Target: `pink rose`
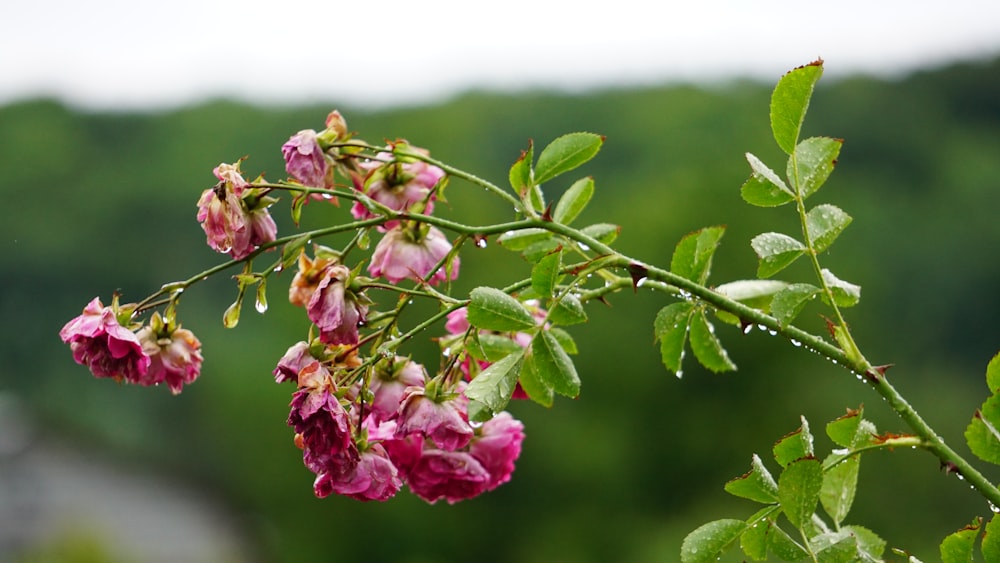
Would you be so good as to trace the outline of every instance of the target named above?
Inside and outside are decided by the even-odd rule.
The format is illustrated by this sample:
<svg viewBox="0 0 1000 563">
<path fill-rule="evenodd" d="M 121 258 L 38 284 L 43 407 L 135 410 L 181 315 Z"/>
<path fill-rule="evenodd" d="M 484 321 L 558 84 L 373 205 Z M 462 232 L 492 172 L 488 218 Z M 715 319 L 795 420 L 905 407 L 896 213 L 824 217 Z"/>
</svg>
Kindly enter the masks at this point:
<svg viewBox="0 0 1000 563">
<path fill-rule="evenodd" d="M 305 186 L 320 188 L 326 187 L 326 178 L 329 167 L 322 149 L 317 140 L 317 133 L 313 130 L 303 130 L 295 134 L 283 145 L 281 149 L 286 165 L 286 170 L 290 176 Z"/>
<path fill-rule="evenodd" d="M 434 268 L 452 251 L 452 246 L 440 230 L 432 226 L 417 227 L 420 232 L 426 228 L 426 232 L 414 233 L 414 229 L 398 226 L 385 234 L 376 247 L 368 271 L 374 277 L 382 276 L 393 283 L 406 279 L 419 281 L 433 274 L 428 281 L 433 285 L 449 279 L 446 267 Z M 450 280 L 456 279 L 459 271 L 459 259 L 456 255 L 452 260 L 450 270 Z"/>
<path fill-rule="evenodd" d="M 477 496 L 486 490 L 490 476 L 477 459 L 468 453 L 426 449 L 408 474 L 407 483 L 412 492 L 429 503 L 434 503 L 443 497 L 449 504 Z"/>
<path fill-rule="evenodd" d="M 501 412 L 487 422 L 477 431 L 477 436 L 470 442 L 469 453 L 478 460 L 490 475 L 485 490 L 492 490 L 498 486 L 509 481 L 515 466 L 515 462 L 521 453 L 521 445 L 524 439 L 523 424 L 514 418 L 507 412 Z"/>
<path fill-rule="evenodd" d="M 379 421 L 385 421 L 395 419 L 399 410 L 403 397 L 405 389 L 411 386 L 423 387 L 425 380 L 424 368 L 419 364 L 411 361 L 407 358 L 397 357 L 394 360 L 380 363 L 376 366 L 375 375 L 371 380 L 369 388 L 373 395 L 371 406 L 372 415 Z"/>
<path fill-rule="evenodd" d="M 328 370 L 318 361 L 305 366 L 299 373 L 299 389 L 293 396 L 290 413 L 287 422 L 296 431 L 296 443 L 302 448 L 304 464 L 315 473 L 343 473 L 352 470 L 359 460 L 359 453 L 352 434 L 352 428 L 346 411 L 335 395 L 336 387 Z"/>
<path fill-rule="evenodd" d="M 154 385 L 165 381 L 174 394 L 179 394 L 185 384 L 189 384 L 196 380 L 199 375 L 203 359 L 200 351 L 201 343 L 191 331 L 181 328 L 177 328 L 167 335 L 160 334 L 150 326 L 145 326 L 136 334 L 144 350 L 151 359 L 150 367 L 143 380 L 145 385 Z"/>
<path fill-rule="evenodd" d="M 443 400 L 436 400 L 427 396 L 424 387 L 409 387 L 405 391 L 399 411 L 395 436 L 400 439 L 413 434 L 419 434 L 429 439 L 439 448 L 449 451 L 460 449 L 468 444 L 474 433 L 472 428 L 468 422 L 464 396 Z"/>
<path fill-rule="evenodd" d="M 99 299 L 95 297 L 83 310 L 82 314 L 68 322 L 60 331 L 61 340 L 70 345 L 75 362 L 89 367 L 92 374 L 97 377 L 107 377 L 131 383 L 141 383 L 150 368 L 151 359 L 134 333 L 119 324 L 113 307 L 104 307 Z"/>
<path fill-rule="evenodd" d="M 315 495 L 321 499 L 331 493 L 335 493 L 364 501 L 374 500 L 384 501 L 394 496 L 402 486 L 402 480 L 384 448 L 379 444 L 373 444 L 361 453 L 358 463 L 352 467 L 345 466 L 342 473 L 324 472 L 318 474 L 314 484 Z"/>
<path fill-rule="evenodd" d="M 314 290 L 306 307 L 308 316 L 320 330 L 320 340 L 328 344 L 357 344 L 359 340 L 358 329 L 359 324 L 364 321 L 367 314 L 368 306 L 361 302 L 360 298 L 345 286 L 350 276 L 350 270 L 343 265 L 335 264 L 327 267 L 322 278 Z"/>
</svg>

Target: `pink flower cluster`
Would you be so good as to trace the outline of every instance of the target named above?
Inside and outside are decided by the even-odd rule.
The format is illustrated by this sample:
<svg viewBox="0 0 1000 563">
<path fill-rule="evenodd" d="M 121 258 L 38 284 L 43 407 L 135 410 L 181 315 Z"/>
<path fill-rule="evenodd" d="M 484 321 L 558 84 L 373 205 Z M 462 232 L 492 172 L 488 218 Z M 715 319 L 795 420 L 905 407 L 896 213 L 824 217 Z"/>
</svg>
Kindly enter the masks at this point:
<svg viewBox="0 0 1000 563">
<path fill-rule="evenodd" d="M 397 357 L 376 363 L 366 394 L 359 382 L 342 388 L 335 379 L 360 363 L 351 351 L 342 359 L 344 347 L 326 347 L 315 356 L 307 342 L 292 346 L 273 371 L 277 382 L 296 380 L 298 387 L 292 401 L 288 424 L 295 429 L 295 443 L 302 448 L 304 464 L 315 474 L 314 493 L 321 498 L 335 493 L 361 500 L 386 500 L 396 494 L 404 483 L 419 497 L 431 503 L 443 499 L 451 503 L 477 496 L 510 480 L 524 437 L 522 424 L 505 411 L 477 428 L 468 422 L 467 401 L 461 390 L 464 384 L 449 390 L 442 389 L 440 380 L 426 381 L 425 369 L 407 358 Z"/>
<path fill-rule="evenodd" d="M 61 339 L 70 346 L 75 362 L 88 367 L 93 375 L 100 378 L 111 378 L 121 382 L 150 386 L 166 383 L 174 394 L 180 393 L 184 385 L 192 383 L 199 375 L 203 359 L 200 352 L 201 344 L 193 333 L 163 320 L 155 313 L 149 325 L 142 327 L 136 332 L 122 325 L 119 320 L 120 311 L 116 303 L 105 307 L 98 298 L 94 298 L 84 309 L 81 315 L 68 322 L 60 332 Z"/>
</svg>

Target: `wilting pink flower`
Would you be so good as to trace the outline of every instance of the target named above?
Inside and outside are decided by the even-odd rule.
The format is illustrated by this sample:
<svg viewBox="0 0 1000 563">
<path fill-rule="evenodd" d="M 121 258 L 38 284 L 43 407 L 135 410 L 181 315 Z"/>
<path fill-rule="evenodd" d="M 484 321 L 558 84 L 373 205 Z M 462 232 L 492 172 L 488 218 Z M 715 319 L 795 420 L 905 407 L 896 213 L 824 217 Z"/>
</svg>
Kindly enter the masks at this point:
<svg viewBox="0 0 1000 563">
<path fill-rule="evenodd" d="M 272 373 L 275 377 L 276 382 L 281 383 L 288 381 L 297 382 L 299 374 L 302 368 L 315 361 L 309 350 L 309 343 L 304 341 L 300 341 L 289 348 L 281 359 L 280 359 Z"/>
<path fill-rule="evenodd" d="M 454 451 L 468 444 L 474 433 L 468 421 L 466 399 L 462 395 L 443 400 L 428 397 L 425 389 L 420 387 L 408 387 L 404 393 L 397 420 L 396 438 L 401 438 L 414 434 L 419 434 L 429 439 L 439 448 L 449 451 Z"/>
<path fill-rule="evenodd" d="M 391 152 L 382 152 L 368 163 L 362 164 L 362 171 L 367 174 L 354 174 L 353 181 L 355 189 L 364 192 L 370 198 L 395 211 L 407 211 L 423 205 L 420 211 L 426 214 L 432 213 L 434 200 L 436 195 L 435 189 L 444 177 L 446 173 L 440 168 L 422 161 L 408 162 L 396 162 Z M 352 214 L 357 219 L 367 219 L 376 216 L 361 203 L 357 201 L 352 208 Z M 387 230 L 393 228 L 397 222 L 392 220 L 384 225 Z M 425 150 L 409 147 L 410 150 L 427 154 Z"/>
<path fill-rule="evenodd" d="M 296 431 L 296 443 L 302 448 L 305 465 L 316 474 L 327 473 L 340 474 L 352 471 L 359 461 L 359 453 L 353 438 L 347 412 L 336 396 L 336 387 L 329 370 L 317 361 L 304 367 L 299 374 L 299 389 L 293 396 L 290 412 L 287 423 Z"/>
<path fill-rule="evenodd" d="M 320 330 L 320 340 L 329 344 L 355 344 L 359 342 L 358 325 L 366 319 L 368 307 L 358 295 L 345 286 L 351 276 L 348 268 L 338 263 L 325 268 L 323 277 L 317 285 L 306 307 L 308 316 Z"/>
<path fill-rule="evenodd" d="M 212 188 L 205 190 L 199 199 L 197 218 L 206 234 L 208 245 L 218 252 L 229 255 L 235 259 L 242 259 L 264 244 L 276 239 L 276 226 L 267 208 L 274 200 L 256 193 L 242 177 L 237 164 L 221 164 L 212 171 L 221 182 Z"/>
<path fill-rule="evenodd" d="M 95 377 L 108 377 L 131 383 L 140 383 L 150 368 L 151 358 L 144 350 L 136 334 L 119 324 L 113 307 L 104 307 L 99 299 L 95 297 L 83 310 L 82 314 L 68 322 L 60 331 L 60 338 L 71 347 L 74 359 L 77 363 L 87 366 Z"/>
<path fill-rule="evenodd" d="M 163 335 L 155 326 L 145 326 L 137 334 L 144 351 L 151 359 L 149 370 L 143 378 L 143 384 L 153 385 L 165 382 L 174 394 L 179 394 L 185 384 L 191 384 L 199 375 L 203 359 L 200 352 L 201 344 L 192 332 L 179 327 Z"/>
<path fill-rule="evenodd" d="M 372 414 L 377 421 L 386 421 L 396 418 L 406 388 L 411 386 L 422 387 L 425 382 L 424 367 L 406 358 L 397 357 L 390 361 L 378 363 L 374 372 L 375 376 L 370 381 L 369 389 L 373 394 L 373 399 L 371 405 Z"/>
<path fill-rule="evenodd" d="M 313 130 L 302 130 L 290 138 L 281 148 L 286 165 L 286 172 L 304 186 L 322 188 L 326 187 L 326 179 L 329 167 L 322 149 L 317 140 L 317 133 Z"/>
<path fill-rule="evenodd" d="M 450 504 L 479 495 L 485 491 L 491 476 L 477 459 L 467 452 L 453 451 L 444 451 L 436 449 L 425 449 L 421 456 L 407 476 L 407 483 L 413 493 L 428 502 L 433 503 L 442 498 Z"/>
<path fill-rule="evenodd" d="M 489 474 L 489 478 L 485 490 L 492 490 L 501 484 L 508 482 L 515 467 L 515 462 L 520 455 L 521 445 L 524 439 L 523 424 L 506 412 L 501 412 L 477 430 L 477 436 L 470 442 L 469 453 L 479 461 Z"/>
<path fill-rule="evenodd" d="M 317 497 L 323 498 L 331 493 L 335 493 L 364 501 L 374 500 L 384 501 L 394 496 L 402 486 L 402 481 L 386 450 L 379 444 L 372 444 L 360 454 L 359 462 L 352 467 L 344 466 L 341 473 L 323 472 L 318 474 L 314 484 L 314 492 Z"/>
<path fill-rule="evenodd" d="M 451 252 L 452 246 L 440 230 L 432 226 L 417 228 L 422 232 L 414 233 L 414 229 L 404 227 L 400 225 L 386 233 L 377 245 L 368 268 L 369 273 L 376 277 L 381 276 L 394 283 L 404 279 L 421 280 L 434 272 L 428 281 L 433 285 L 449 279 L 447 269 L 443 266 L 434 271 L 435 267 Z M 450 268 L 450 280 L 456 279 L 459 271 L 459 259 L 456 255 L 452 260 Z"/>
</svg>

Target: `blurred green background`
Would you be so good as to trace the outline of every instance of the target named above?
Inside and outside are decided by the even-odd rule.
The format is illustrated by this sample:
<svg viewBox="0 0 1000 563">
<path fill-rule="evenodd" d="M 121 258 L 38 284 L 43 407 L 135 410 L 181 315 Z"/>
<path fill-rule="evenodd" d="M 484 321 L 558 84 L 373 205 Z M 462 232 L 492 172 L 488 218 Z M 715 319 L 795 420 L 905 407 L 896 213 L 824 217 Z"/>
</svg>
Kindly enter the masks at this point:
<svg viewBox="0 0 1000 563">
<path fill-rule="evenodd" d="M 288 346 L 304 336 L 308 320 L 282 300 L 289 275 L 269 283 L 271 309 L 263 318 L 247 306 L 236 330 L 223 329 L 220 314 L 235 296 L 235 285 L 223 275 L 187 292 L 179 310 L 182 323 L 201 337 L 206 357 L 201 379 L 175 398 L 165 389 L 123 387 L 88 376 L 56 334 L 95 295 L 107 302 L 118 288 L 129 302 L 218 262 L 194 218 L 197 195 L 215 182 L 211 168 L 249 154 L 245 175 L 284 176 L 279 146 L 300 128 L 321 128 L 330 106 L 265 108 L 220 101 L 163 113 L 84 113 L 42 99 L 0 107 L 2 375 L 0 379 L 0 512 L 2 556 L 23 560 L 133 560 L 144 542 L 130 527 L 106 532 L 80 513 L 79 528 L 46 526 L 45 499 L 85 487 L 83 464 L 114 479 L 121 468 L 141 480 L 134 501 L 115 511 L 131 525 L 153 527 L 159 542 L 182 543 L 192 538 L 158 520 L 180 496 L 190 497 L 195 514 L 209 514 L 233 542 L 224 558 L 234 561 L 674 561 L 685 534 L 712 518 L 749 516 L 757 507 L 723 493 L 724 482 L 745 472 L 755 451 L 768 462 L 772 443 L 808 417 L 824 455 L 832 445 L 821 432 L 826 422 L 861 404 L 882 431 L 907 431 L 878 397 L 849 374 L 768 334 L 718 327 L 740 371 L 724 375 L 708 374 L 690 360 L 680 381 L 661 368 L 651 323 L 665 296 L 647 292 L 615 294 L 609 307 L 590 307 L 590 323 L 570 329 L 582 349 L 576 361 L 584 386 L 579 400 L 558 400 L 551 411 L 525 401 L 510 408 L 526 425 L 527 439 L 512 482 L 485 496 L 456 505 L 428 505 L 405 492 L 386 504 L 365 504 L 336 496 L 318 501 L 285 421 L 290 389 L 275 385 L 269 371 Z M 959 452 L 968 453 L 961 432 L 986 395 L 984 366 L 1000 347 L 1000 220 L 1000 59 L 933 69 L 890 80 L 862 76 L 819 82 L 803 133 L 845 138 L 837 172 L 813 201 L 838 204 L 856 219 L 823 260 L 839 277 L 863 286 L 861 305 L 846 314 L 866 355 L 875 363 L 893 363 L 892 381 Z M 770 83 L 734 82 L 594 92 L 585 95 L 469 93 L 439 106 L 364 112 L 341 106 L 351 128 L 369 141 L 404 137 L 445 161 L 506 186 L 507 169 L 532 137 L 539 146 L 568 131 L 589 130 L 608 136 L 602 153 L 579 173 L 594 176 L 598 191 L 579 223 L 612 222 L 625 226 L 616 246 L 628 254 L 665 267 L 678 238 L 705 225 L 729 225 L 710 278 L 716 284 L 755 276 L 756 261 L 748 240 L 760 231 L 796 229 L 789 210 L 749 208 L 738 191 L 749 173 L 743 154 L 750 151 L 778 170 L 785 167 L 767 125 Z M 848 522 L 875 529 L 890 543 L 931 562 L 941 538 L 989 510 L 987 503 L 923 452 L 898 451 L 865 457 L 857 501 Z M 527 275 L 527 266 L 493 243 L 464 253 L 459 292 L 486 283 L 500 285 Z M 438 213 L 476 223 L 504 221 L 511 209 L 476 187 L 454 180 Z M 74 453 L 49 484 L 33 477 L 30 461 L 49 450 Z M 309 224 L 344 220 L 348 209 L 313 204 L 307 210 Z M 433 369 L 438 352 L 430 341 L 408 350 Z M 798 324 L 823 333 L 820 307 L 806 309 Z M 808 280 L 804 263 L 783 272 L 783 279 Z M 115 487 L 86 507 L 115 506 Z M 286 208 L 278 204 L 279 235 L 291 232 Z M 578 175 L 547 185 L 553 199 Z"/>
</svg>

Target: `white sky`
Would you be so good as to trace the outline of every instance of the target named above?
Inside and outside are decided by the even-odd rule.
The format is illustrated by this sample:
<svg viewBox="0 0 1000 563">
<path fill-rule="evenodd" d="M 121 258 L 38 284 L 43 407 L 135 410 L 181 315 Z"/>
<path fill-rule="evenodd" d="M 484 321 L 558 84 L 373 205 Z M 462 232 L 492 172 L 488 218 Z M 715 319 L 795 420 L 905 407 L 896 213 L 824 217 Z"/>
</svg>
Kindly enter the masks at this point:
<svg viewBox="0 0 1000 563">
<path fill-rule="evenodd" d="M 750 77 L 772 82 L 790 68 L 823 56 L 829 76 L 858 72 L 897 75 L 913 68 L 935 66 L 952 60 L 1000 55 L 1000 3 L 996 0 L 843 0 L 823 3 L 806 0 L 686 0 L 682 2 L 647 0 L 510 0 L 505 2 L 420 0 L 347 1 L 343 0 L 3 0 L 0 11 L 0 104 L 37 95 L 55 96 L 76 105 L 97 109 L 153 109 L 180 105 L 209 97 L 227 96 L 262 103 L 318 101 L 360 106 L 426 102 L 470 88 L 516 90 L 538 87 L 578 90 L 593 87 Z"/>
</svg>

